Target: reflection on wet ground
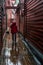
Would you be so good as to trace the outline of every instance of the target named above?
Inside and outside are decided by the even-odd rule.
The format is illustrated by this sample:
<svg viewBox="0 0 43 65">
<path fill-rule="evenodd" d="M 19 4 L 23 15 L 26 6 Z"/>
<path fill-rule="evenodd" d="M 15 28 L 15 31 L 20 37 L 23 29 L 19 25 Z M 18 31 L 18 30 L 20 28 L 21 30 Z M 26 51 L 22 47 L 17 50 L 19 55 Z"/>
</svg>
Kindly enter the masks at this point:
<svg viewBox="0 0 43 65">
<path fill-rule="evenodd" d="M 12 48 L 6 48 L 5 51 L 3 58 L 3 60 L 1 64 L 2 65 L 36 65 L 34 60 L 32 56 L 27 50 L 25 46 L 22 42 L 20 38 L 19 40 L 16 47 L 16 52 L 15 49 L 15 45 L 13 51 Z"/>
</svg>

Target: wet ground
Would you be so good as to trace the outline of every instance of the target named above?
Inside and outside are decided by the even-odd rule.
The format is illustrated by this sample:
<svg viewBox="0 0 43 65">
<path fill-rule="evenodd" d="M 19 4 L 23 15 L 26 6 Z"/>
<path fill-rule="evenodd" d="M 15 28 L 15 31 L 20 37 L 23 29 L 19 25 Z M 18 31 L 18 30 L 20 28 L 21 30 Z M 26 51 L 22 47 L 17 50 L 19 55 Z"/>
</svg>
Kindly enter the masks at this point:
<svg viewBox="0 0 43 65">
<path fill-rule="evenodd" d="M 12 44 L 10 45 L 6 43 L 7 45 L 7 47 L 2 47 L 6 49 L 5 50 L 4 53 L 2 50 L 2 55 L 3 59 L 1 63 L 1 65 L 36 65 L 34 60 L 32 56 L 27 50 L 24 44 L 20 38 L 18 38 L 18 40 L 16 44 L 17 44 L 16 49 L 15 51 L 15 44 L 13 50 L 12 49 Z M 9 47 L 8 48 L 8 46 L 9 46 Z"/>
</svg>

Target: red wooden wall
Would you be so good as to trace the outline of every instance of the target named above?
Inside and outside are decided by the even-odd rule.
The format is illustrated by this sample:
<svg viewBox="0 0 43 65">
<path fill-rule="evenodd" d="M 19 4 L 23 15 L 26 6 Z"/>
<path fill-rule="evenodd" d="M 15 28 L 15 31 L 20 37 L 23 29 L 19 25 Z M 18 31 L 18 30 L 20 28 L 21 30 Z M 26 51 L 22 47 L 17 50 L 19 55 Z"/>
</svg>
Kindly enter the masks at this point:
<svg viewBox="0 0 43 65">
<path fill-rule="evenodd" d="M 25 10 L 24 14 L 25 14 L 24 18 L 25 18 L 24 31 L 24 36 L 37 48 L 42 54 L 43 52 L 43 0 L 26 0 L 25 3 L 24 8 L 25 8 L 24 12 Z"/>
</svg>

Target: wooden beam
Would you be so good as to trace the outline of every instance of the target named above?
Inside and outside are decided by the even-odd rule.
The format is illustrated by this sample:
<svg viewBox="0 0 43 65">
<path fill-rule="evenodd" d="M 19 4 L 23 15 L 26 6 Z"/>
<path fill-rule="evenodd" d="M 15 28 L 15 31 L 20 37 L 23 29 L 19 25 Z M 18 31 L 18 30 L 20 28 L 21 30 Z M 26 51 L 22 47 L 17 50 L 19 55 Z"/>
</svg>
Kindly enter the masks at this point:
<svg viewBox="0 0 43 65">
<path fill-rule="evenodd" d="M 18 7 L 12 6 L 6 6 L 5 9 L 16 9 Z"/>
</svg>

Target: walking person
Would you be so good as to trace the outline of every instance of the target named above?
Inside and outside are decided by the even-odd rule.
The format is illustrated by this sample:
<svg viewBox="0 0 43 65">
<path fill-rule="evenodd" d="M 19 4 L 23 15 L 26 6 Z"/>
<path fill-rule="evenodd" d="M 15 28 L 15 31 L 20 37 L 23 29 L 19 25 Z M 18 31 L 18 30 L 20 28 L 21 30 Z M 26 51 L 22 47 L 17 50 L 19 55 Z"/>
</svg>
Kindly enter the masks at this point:
<svg viewBox="0 0 43 65">
<path fill-rule="evenodd" d="M 10 25 L 12 36 L 12 42 L 13 40 L 12 47 L 12 51 L 13 49 L 15 44 L 15 52 L 16 50 L 16 33 L 18 32 L 16 22 L 13 22 L 13 20 L 11 25 Z"/>
</svg>

